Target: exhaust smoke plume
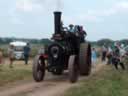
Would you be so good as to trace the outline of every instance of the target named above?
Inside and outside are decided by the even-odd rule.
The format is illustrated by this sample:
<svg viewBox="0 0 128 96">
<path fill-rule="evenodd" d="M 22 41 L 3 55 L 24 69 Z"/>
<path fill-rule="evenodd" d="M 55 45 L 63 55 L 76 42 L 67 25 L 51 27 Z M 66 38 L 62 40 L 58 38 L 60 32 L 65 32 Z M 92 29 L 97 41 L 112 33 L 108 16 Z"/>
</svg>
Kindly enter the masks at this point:
<svg viewBox="0 0 128 96">
<path fill-rule="evenodd" d="M 61 0 L 36 0 L 36 2 L 37 2 L 42 5 L 43 8 L 48 11 L 54 11 L 52 10 L 57 11 L 62 11 L 63 5 L 63 1 Z M 35 0 L 34 0 L 34 1 L 35 1 Z"/>
<path fill-rule="evenodd" d="M 61 11 L 62 9 L 62 0 L 56 0 L 56 11 Z"/>
</svg>

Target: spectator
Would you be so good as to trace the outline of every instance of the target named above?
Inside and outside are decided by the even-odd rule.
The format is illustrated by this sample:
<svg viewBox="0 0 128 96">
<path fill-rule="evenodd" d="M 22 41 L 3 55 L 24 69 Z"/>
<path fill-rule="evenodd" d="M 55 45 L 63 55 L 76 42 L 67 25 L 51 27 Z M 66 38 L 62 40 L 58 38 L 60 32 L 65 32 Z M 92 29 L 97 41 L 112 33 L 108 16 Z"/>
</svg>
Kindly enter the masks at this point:
<svg viewBox="0 0 128 96">
<path fill-rule="evenodd" d="M 0 49 L 0 72 L 2 69 L 3 57 L 3 53 L 1 47 Z"/>
<path fill-rule="evenodd" d="M 125 68 L 124 64 L 121 60 L 120 48 L 121 47 L 116 45 L 114 51 L 113 50 L 113 55 L 112 62 L 117 70 L 118 70 L 118 69 L 119 64 L 124 71 L 125 69 Z"/>
<path fill-rule="evenodd" d="M 102 49 L 102 61 L 105 62 L 106 60 L 106 58 L 107 50 L 105 46 L 103 46 Z"/>
<path fill-rule="evenodd" d="M 28 42 L 27 44 L 24 48 L 24 56 L 25 64 L 29 64 L 28 63 L 30 52 L 31 48 L 30 50 L 30 47 Z"/>
<path fill-rule="evenodd" d="M 10 67 L 11 68 L 13 68 L 14 56 L 14 46 L 12 45 L 10 45 L 8 50 L 8 54 L 10 62 L 9 68 Z"/>
<path fill-rule="evenodd" d="M 125 48 L 124 50 L 124 45 L 123 44 L 119 47 L 120 49 L 120 53 L 121 57 L 124 57 L 126 53 Z"/>
<path fill-rule="evenodd" d="M 111 47 L 108 47 L 107 53 L 107 57 L 108 59 L 107 64 L 112 64 L 112 51 Z"/>
<path fill-rule="evenodd" d="M 97 54 L 95 48 L 92 48 L 92 64 L 95 66 L 97 59 Z"/>
</svg>

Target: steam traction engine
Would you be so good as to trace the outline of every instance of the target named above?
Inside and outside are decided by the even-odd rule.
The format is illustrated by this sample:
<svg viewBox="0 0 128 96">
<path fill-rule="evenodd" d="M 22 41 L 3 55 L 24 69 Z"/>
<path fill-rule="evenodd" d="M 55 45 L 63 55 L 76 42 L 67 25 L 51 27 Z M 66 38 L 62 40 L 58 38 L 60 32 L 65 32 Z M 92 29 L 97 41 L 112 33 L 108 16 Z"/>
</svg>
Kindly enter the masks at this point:
<svg viewBox="0 0 128 96">
<path fill-rule="evenodd" d="M 86 40 L 82 40 L 79 32 L 77 31 L 73 33 L 70 32 L 62 27 L 61 18 L 61 12 L 54 12 L 55 28 L 55 32 L 52 37 L 52 44 L 50 44 L 46 50 L 47 50 L 46 56 L 44 53 L 40 54 L 37 55 L 34 60 L 33 65 L 33 78 L 38 82 L 42 81 L 44 78 L 46 69 L 54 75 L 63 75 L 61 74 L 65 71 L 63 70 L 68 70 L 69 77 L 70 83 L 71 81 L 73 83 L 77 81 L 79 74 L 84 75 L 89 75 L 91 70 L 91 46 Z M 46 65 L 45 63 L 45 59 L 47 58 L 48 63 Z M 79 30 L 79 25 L 78 28 Z"/>
</svg>

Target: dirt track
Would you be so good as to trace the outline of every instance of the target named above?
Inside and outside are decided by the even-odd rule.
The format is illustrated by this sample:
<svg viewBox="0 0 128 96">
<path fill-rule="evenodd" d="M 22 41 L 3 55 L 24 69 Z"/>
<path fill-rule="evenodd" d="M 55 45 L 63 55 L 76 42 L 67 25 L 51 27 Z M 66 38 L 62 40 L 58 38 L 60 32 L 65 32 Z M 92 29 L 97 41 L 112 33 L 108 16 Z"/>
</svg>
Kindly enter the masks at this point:
<svg viewBox="0 0 128 96">
<path fill-rule="evenodd" d="M 57 77 L 59 76 L 52 76 L 51 74 L 47 73 L 46 77 L 44 81 L 45 82 L 37 83 L 33 82 L 35 81 L 27 81 L 23 83 L 20 83 L 16 84 L 13 86 L 9 88 L 8 87 L 4 88 L 1 90 L 0 91 L 0 96 L 61 96 L 63 92 L 64 92 L 68 89 L 73 86 L 77 86 L 78 84 L 79 83 L 73 84 L 69 83 L 68 78 L 67 80 L 67 75 L 69 74 L 65 73 L 63 76 Z M 92 74 L 99 71 L 103 66 L 103 64 L 98 64 L 94 69 L 93 67 Z M 85 77 L 83 78 L 81 77 L 80 79 L 85 79 Z"/>
</svg>

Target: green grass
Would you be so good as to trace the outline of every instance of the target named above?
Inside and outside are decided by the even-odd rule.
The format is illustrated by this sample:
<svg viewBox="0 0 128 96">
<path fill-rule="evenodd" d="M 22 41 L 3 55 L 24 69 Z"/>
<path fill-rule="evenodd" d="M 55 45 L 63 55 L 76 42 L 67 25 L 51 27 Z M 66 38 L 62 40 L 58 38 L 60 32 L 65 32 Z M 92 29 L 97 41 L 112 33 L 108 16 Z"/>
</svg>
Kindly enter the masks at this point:
<svg viewBox="0 0 128 96">
<path fill-rule="evenodd" d="M 12 84 L 10 83 L 15 82 L 21 80 L 28 80 L 32 78 L 32 70 L 31 65 L 24 65 L 24 62 L 18 61 L 13 63 L 15 63 L 13 66 L 13 68 L 9 68 L 9 65 L 7 64 L 3 65 L 0 69 L 0 86 L 5 86 L 3 85 Z"/>
<path fill-rule="evenodd" d="M 10 62 L 6 61 L 4 65 L 3 67 L 2 65 L 2 69 L 0 64 L 0 86 L 3 86 L 19 80 L 29 79 L 32 78 L 32 65 L 27 66 L 25 66 L 23 61 L 17 61 L 13 63 L 15 64 L 13 69 L 10 69 L 8 63 Z M 38 51 L 43 45 L 37 44 L 33 44 L 31 48 L 30 58 L 34 58 Z M 8 46 L 10 45 L 6 44 L 0 44 L 2 46 L 0 47 L 3 51 L 3 55 L 4 59 L 8 58 L 8 53 L 7 55 Z M 32 64 L 32 62 L 30 63 Z"/>
<path fill-rule="evenodd" d="M 128 72 L 126 71 L 118 71 L 113 68 L 110 65 L 109 67 L 103 68 L 104 69 L 97 74 L 95 74 L 91 76 L 87 79 L 81 82 L 80 85 L 81 86 L 71 88 L 71 89 L 66 92 L 64 96 L 128 96 Z"/>
</svg>

